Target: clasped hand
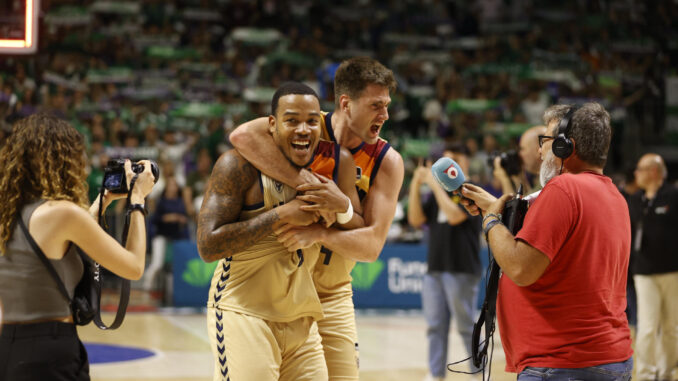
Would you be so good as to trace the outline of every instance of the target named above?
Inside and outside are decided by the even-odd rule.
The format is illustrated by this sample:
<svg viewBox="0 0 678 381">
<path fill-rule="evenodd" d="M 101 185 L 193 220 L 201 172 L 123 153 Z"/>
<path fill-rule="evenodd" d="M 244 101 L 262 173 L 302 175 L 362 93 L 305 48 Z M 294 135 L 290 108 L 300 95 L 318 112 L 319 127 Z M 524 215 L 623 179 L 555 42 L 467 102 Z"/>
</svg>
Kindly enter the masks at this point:
<svg viewBox="0 0 678 381">
<path fill-rule="evenodd" d="M 317 178 L 318 182 L 308 183 L 300 185 L 295 189 L 300 193 L 296 198 L 309 204 L 301 207 L 301 210 L 318 213 L 323 219 L 326 227 L 331 226 L 336 220 L 336 213 L 342 213 L 347 211 L 350 200 L 332 180 L 319 174 L 312 174 Z"/>
</svg>

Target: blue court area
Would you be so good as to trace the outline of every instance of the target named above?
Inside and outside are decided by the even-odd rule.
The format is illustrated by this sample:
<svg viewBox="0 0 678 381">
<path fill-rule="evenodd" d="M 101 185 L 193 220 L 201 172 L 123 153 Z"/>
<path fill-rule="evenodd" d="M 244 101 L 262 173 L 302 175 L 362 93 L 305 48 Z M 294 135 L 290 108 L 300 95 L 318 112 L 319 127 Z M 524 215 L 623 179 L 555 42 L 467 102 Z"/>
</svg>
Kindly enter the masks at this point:
<svg viewBox="0 0 678 381">
<path fill-rule="evenodd" d="M 92 343 L 83 343 L 87 351 L 90 364 L 97 364 L 119 362 L 142 359 L 151 357 L 155 355 L 155 352 L 144 349 L 120 345 L 116 345 Z"/>
</svg>

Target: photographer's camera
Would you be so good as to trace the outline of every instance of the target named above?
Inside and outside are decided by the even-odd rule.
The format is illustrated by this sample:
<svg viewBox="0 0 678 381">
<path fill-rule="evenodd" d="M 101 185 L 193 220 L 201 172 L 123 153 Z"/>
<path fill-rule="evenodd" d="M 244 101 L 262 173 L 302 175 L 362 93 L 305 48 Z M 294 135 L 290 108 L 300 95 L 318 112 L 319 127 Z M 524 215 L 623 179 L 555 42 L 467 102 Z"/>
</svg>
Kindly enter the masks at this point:
<svg viewBox="0 0 678 381">
<path fill-rule="evenodd" d="M 124 194 L 129 192 L 126 179 L 126 174 L 124 165 L 125 163 L 125 159 L 116 159 L 112 160 L 109 160 L 104 170 L 103 187 L 113 193 Z M 151 166 L 151 171 L 154 177 L 154 181 L 157 182 L 159 177 L 159 169 L 157 163 L 151 160 L 150 162 Z M 145 168 L 143 164 L 131 162 L 131 167 L 133 172 L 138 174 L 143 172 Z"/>
<path fill-rule="evenodd" d="M 518 153 L 514 150 L 510 150 L 506 152 L 493 151 L 488 157 L 488 164 L 490 168 L 494 168 L 494 161 L 497 156 L 501 158 L 500 162 L 501 166 L 506 172 L 510 176 L 512 176 L 520 174 L 522 166 L 522 162 L 520 157 Z"/>
</svg>

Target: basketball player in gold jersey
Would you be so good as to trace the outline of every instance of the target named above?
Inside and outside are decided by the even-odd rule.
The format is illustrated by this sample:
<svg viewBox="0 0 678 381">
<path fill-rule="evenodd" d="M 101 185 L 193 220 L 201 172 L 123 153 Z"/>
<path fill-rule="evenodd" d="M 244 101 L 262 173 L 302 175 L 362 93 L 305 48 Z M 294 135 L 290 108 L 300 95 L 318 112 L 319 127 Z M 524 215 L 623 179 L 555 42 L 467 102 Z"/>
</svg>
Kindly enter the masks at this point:
<svg viewBox="0 0 678 381">
<path fill-rule="evenodd" d="M 377 259 L 383 247 L 396 207 L 399 192 L 402 185 L 404 170 L 402 158 L 388 143 L 379 137 L 379 132 L 388 118 L 389 92 L 395 89 L 396 83 L 392 72 L 377 61 L 369 58 L 353 58 L 342 62 L 335 75 L 335 110 L 323 115 L 323 136 L 350 149 L 353 154 L 358 170 L 356 185 L 363 209 L 364 227 L 351 230 L 341 230 L 314 224 L 302 227 L 287 224 L 277 229 L 279 239 L 292 251 L 318 243 L 323 245 L 322 254 L 313 269 L 313 279 L 322 304 L 325 317 L 317 323 L 331 380 L 358 380 L 358 348 L 350 273 L 356 261 L 371 262 Z M 308 171 L 291 166 L 282 159 L 282 153 L 260 148 L 266 146 L 266 119 L 259 118 L 237 128 L 230 136 L 231 141 L 239 152 L 261 171 L 305 193 L 300 199 L 312 202 L 319 185 L 313 184 L 313 178 Z M 304 209 L 319 210 L 318 204 L 304 207 Z"/>
<path fill-rule="evenodd" d="M 326 380 L 328 376 L 320 339 L 313 322 L 322 318 L 322 310 L 306 261 L 315 262 L 319 252 L 318 246 L 290 252 L 275 239 L 274 228 L 282 223 L 297 226 L 308 225 L 318 220 L 317 212 L 302 210 L 303 201 L 295 200 L 296 190 L 260 173 L 234 149 L 222 155 L 216 163 L 207 186 L 206 195 L 198 219 L 198 247 L 201 257 L 208 262 L 220 260 L 213 277 L 208 300 L 208 330 L 215 359 L 214 380 Z M 288 83 L 279 88 L 272 100 L 273 115 L 269 119 L 269 130 L 274 140 L 268 148 L 277 147 L 283 152 L 283 160 L 300 169 L 308 165 L 326 171 L 326 177 L 333 179 L 350 194 L 349 198 L 360 208 L 358 197 L 353 185 L 355 173 L 351 155 L 345 148 L 341 154 L 335 145 L 325 141 L 320 151 L 320 122 L 322 117 L 317 96 L 310 87 L 297 83 Z M 345 212 L 347 198 L 337 187 L 325 186 L 322 198 L 325 209 Z M 356 212 L 351 219 L 343 217 L 347 226 L 362 225 L 362 218 Z"/>
</svg>

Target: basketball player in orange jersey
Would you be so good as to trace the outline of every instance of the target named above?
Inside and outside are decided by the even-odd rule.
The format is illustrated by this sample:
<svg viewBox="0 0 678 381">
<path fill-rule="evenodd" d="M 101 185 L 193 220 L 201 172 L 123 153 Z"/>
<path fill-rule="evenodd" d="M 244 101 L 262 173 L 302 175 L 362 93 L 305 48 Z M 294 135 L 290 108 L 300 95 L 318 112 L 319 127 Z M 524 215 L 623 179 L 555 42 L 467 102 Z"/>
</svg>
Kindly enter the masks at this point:
<svg viewBox="0 0 678 381">
<path fill-rule="evenodd" d="M 208 262 L 220 260 L 213 277 L 208 300 L 208 330 L 215 361 L 214 380 L 327 380 L 327 373 L 320 338 L 313 322 L 322 318 L 322 309 L 311 278 L 309 264 L 317 261 L 320 249 L 318 245 L 289 253 L 276 239 L 273 230 L 278 224 L 307 225 L 319 219 L 317 213 L 302 210 L 303 201 L 295 200 L 296 190 L 260 173 L 234 149 L 220 156 L 212 172 L 198 220 L 198 247 L 201 257 Z M 345 215 L 347 201 L 353 201 L 360 212 L 358 196 L 354 186 L 354 164 L 350 152 L 333 143 L 319 140 L 321 116 L 317 95 L 307 85 L 289 82 L 278 89 L 272 100 L 273 115 L 269 117 L 269 132 L 273 139 L 270 147 L 278 147 L 283 153 L 283 160 L 298 168 L 309 167 L 323 175 L 321 209 L 325 212 L 339 212 L 337 219 L 349 228 L 364 225 L 359 214 Z M 349 196 L 345 196 L 338 188 L 345 189 Z"/>
<path fill-rule="evenodd" d="M 323 137 L 334 141 L 351 150 L 357 167 L 356 184 L 363 209 L 364 227 L 351 230 L 341 230 L 316 224 L 301 227 L 288 224 L 277 229 L 280 241 L 291 251 L 317 243 L 322 244 L 321 255 L 313 270 L 313 279 L 326 316 L 317 323 L 331 380 L 358 380 L 358 347 L 350 273 L 356 261 L 371 262 L 377 259 L 382 249 L 395 212 L 399 192 L 403 181 L 404 167 L 402 158 L 379 134 L 388 117 L 389 93 L 395 89 L 396 83 L 392 72 L 377 61 L 369 58 L 353 58 L 342 62 L 335 75 L 335 111 L 323 114 Z M 242 155 L 263 172 L 305 193 L 299 199 L 312 202 L 321 185 L 313 183 L 313 177 L 308 171 L 293 167 L 283 160 L 283 153 L 261 148 L 270 145 L 270 138 L 266 136 L 267 120 L 260 117 L 237 128 L 230 136 L 231 142 Z M 315 205 L 302 207 L 313 211 Z"/>
</svg>

